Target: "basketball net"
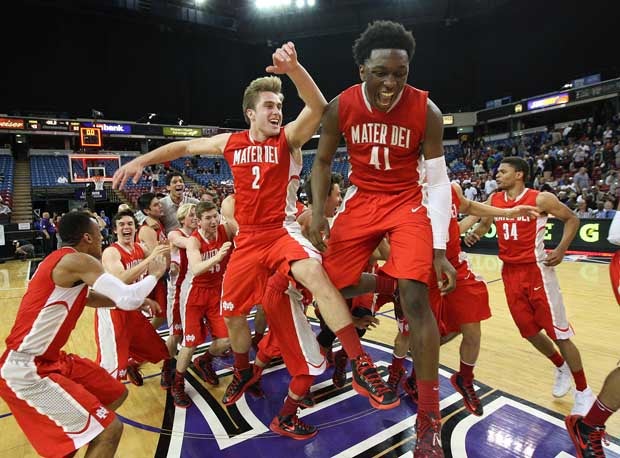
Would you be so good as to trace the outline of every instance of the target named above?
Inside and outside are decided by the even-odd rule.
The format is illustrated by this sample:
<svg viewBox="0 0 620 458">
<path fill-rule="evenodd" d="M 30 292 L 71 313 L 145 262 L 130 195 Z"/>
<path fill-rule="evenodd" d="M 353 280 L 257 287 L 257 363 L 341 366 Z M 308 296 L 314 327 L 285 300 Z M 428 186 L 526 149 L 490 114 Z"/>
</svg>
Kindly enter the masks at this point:
<svg viewBox="0 0 620 458">
<path fill-rule="evenodd" d="M 94 184 L 95 188 L 95 190 L 103 190 L 104 188 L 104 177 L 98 175 L 93 177 Z"/>
</svg>

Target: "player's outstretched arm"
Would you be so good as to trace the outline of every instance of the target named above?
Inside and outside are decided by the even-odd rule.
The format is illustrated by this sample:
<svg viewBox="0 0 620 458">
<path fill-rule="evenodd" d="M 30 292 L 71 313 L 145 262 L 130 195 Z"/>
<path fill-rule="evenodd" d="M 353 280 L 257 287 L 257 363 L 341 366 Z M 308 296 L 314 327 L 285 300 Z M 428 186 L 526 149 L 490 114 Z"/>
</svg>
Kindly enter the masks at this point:
<svg viewBox="0 0 620 458">
<path fill-rule="evenodd" d="M 564 222 L 563 235 L 557 247 L 548 254 L 544 262 L 547 266 L 556 266 L 562 262 L 564 255 L 575 236 L 579 228 L 579 219 L 568 207 L 558 200 L 556 196 L 548 192 L 541 192 L 537 197 L 536 204 L 541 211 L 553 216 Z"/>
<path fill-rule="evenodd" d="M 131 178 L 135 184 L 140 180 L 143 171 L 146 166 L 173 160 L 181 157 L 201 154 L 210 155 L 222 155 L 230 134 L 227 133 L 214 136 L 185 141 L 172 142 L 162 146 L 146 154 L 140 156 L 119 168 L 113 175 L 113 189 L 123 189 L 127 181 Z"/>
<path fill-rule="evenodd" d="M 527 217 L 536 218 L 541 214 L 536 207 L 525 205 L 521 205 L 506 209 L 494 207 L 490 205 L 490 198 L 484 203 L 469 200 L 463 194 L 460 185 L 453 183 L 452 186 L 460 200 L 459 213 L 480 217 L 495 217 L 495 216 L 512 218 L 521 217 Z"/>
<path fill-rule="evenodd" d="M 333 158 L 339 144 L 341 136 L 338 119 L 339 105 L 338 97 L 336 97 L 329 104 L 322 118 L 322 131 L 319 140 L 318 148 L 311 172 L 313 206 L 312 219 L 308 232 L 308 238 L 313 245 L 321 252 L 325 251 L 326 246 L 322 236 L 329 237 L 329 225 L 325 216 L 325 203 L 330 189 L 331 169 Z"/>
<path fill-rule="evenodd" d="M 428 203 L 428 211 L 433 233 L 434 266 L 442 295 L 452 291 L 456 286 L 456 271 L 446 258 L 446 246 L 451 215 L 451 195 L 450 182 L 448 177 L 443 148 L 443 119 L 442 114 L 438 107 L 429 98 L 427 106 L 426 131 L 422 148 L 425 160 L 425 169 L 427 181 Z"/>
<path fill-rule="evenodd" d="M 272 55 L 272 65 L 266 67 L 266 72 L 277 74 L 287 74 L 297 89 L 299 97 L 304 101 L 305 106 L 296 119 L 285 127 L 285 133 L 289 146 L 293 149 L 299 149 L 304 144 L 316 133 L 327 102 L 314 80 L 307 71 L 299 62 L 294 43 L 289 41 L 276 50 Z"/>
</svg>

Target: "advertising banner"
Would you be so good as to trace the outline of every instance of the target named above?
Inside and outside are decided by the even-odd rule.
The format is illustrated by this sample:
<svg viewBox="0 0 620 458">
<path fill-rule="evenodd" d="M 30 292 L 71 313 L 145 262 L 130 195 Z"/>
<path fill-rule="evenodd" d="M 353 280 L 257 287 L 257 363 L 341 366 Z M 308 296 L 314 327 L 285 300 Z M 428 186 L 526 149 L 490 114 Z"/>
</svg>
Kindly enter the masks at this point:
<svg viewBox="0 0 620 458">
<path fill-rule="evenodd" d="M 178 127 L 163 127 L 163 136 L 188 137 L 202 137 L 202 128 Z"/>
</svg>

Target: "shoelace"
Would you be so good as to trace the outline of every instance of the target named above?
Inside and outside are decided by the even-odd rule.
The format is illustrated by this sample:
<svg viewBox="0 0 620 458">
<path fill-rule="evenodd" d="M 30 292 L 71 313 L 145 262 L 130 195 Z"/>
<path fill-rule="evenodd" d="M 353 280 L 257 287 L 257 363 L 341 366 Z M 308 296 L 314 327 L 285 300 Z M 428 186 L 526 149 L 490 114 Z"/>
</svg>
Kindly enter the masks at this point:
<svg viewBox="0 0 620 458">
<path fill-rule="evenodd" d="M 383 380 L 374 366 L 370 364 L 367 357 L 363 357 L 359 359 L 360 373 L 369 383 L 376 393 L 376 394 L 381 395 L 392 390 L 389 387 L 383 383 Z"/>
<path fill-rule="evenodd" d="M 309 425 L 300 420 L 297 415 L 295 415 L 291 418 L 291 422 L 294 429 L 300 429 L 304 431 L 308 431 L 312 429 Z"/>
<path fill-rule="evenodd" d="M 472 401 L 477 405 L 479 404 L 479 399 L 477 398 L 473 384 L 467 383 L 463 383 L 464 388 L 467 395 L 470 399 Z"/>
<path fill-rule="evenodd" d="M 609 445 L 609 441 L 607 440 L 607 436 L 605 430 L 601 428 L 602 429 L 596 429 L 589 434 L 588 437 L 592 445 L 592 448 L 596 457 L 604 458 L 603 443 L 606 445 Z"/>
<path fill-rule="evenodd" d="M 393 386 L 395 387 L 399 382 L 402 377 L 404 371 L 400 370 L 394 370 L 390 368 L 389 373 L 389 375 L 387 383 L 389 386 Z"/>
</svg>

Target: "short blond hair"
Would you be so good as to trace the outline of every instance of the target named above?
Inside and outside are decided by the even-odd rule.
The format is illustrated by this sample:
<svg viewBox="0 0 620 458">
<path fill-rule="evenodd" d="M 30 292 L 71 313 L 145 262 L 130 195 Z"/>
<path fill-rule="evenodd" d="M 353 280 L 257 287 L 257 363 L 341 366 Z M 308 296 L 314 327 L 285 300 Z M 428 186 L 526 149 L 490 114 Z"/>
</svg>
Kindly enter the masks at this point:
<svg viewBox="0 0 620 458">
<path fill-rule="evenodd" d="M 177 221 L 178 219 L 179 224 L 183 225 L 184 220 L 190 212 L 196 205 L 192 203 L 186 203 L 181 205 L 178 209 L 176 213 Z"/>
<path fill-rule="evenodd" d="M 272 92 L 278 94 L 281 102 L 285 99 L 281 92 L 282 88 L 282 82 L 280 78 L 276 76 L 267 76 L 253 80 L 245 89 L 242 103 L 243 113 L 246 123 L 250 124 L 250 121 L 246 113 L 247 109 L 255 109 L 261 92 Z"/>
</svg>

